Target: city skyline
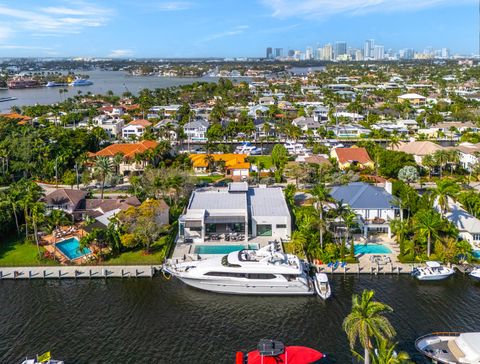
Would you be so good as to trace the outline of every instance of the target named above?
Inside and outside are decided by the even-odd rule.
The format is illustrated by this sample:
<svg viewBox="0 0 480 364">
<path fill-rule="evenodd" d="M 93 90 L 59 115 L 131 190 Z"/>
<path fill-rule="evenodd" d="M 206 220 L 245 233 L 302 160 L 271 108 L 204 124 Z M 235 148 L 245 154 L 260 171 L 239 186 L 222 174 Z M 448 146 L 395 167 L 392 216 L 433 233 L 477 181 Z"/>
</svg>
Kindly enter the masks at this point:
<svg viewBox="0 0 480 364">
<path fill-rule="evenodd" d="M 300 0 L 291 5 L 284 0 L 249 0 L 241 2 L 209 0 L 205 1 L 164 1 L 142 0 L 132 3 L 125 0 L 118 0 L 106 3 L 95 0 L 46 0 L 40 5 L 35 0 L 26 0 L 19 4 L 0 0 L 0 57 L 30 56 L 49 57 L 110 57 L 114 58 L 143 57 L 265 57 L 265 47 L 272 46 L 272 53 L 281 48 L 286 52 L 311 46 L 313 50 L 330 42 L 335 49 L 335 41 L 343 41 L 354 48 L 362 49 L 366 39 L 374 39 L 387 50 L 413 49 L 422 50 L 430 46 L 436 49 L 449 48 L 452 54 L 472 55 L 478 53 L 478 4 L 476 0 L 460 0 L 453 4 L 445 0 L 409 0 L 401 2 L 390 0 L 347 0 L 337 4 L 324 0 Z"/>
</svg>

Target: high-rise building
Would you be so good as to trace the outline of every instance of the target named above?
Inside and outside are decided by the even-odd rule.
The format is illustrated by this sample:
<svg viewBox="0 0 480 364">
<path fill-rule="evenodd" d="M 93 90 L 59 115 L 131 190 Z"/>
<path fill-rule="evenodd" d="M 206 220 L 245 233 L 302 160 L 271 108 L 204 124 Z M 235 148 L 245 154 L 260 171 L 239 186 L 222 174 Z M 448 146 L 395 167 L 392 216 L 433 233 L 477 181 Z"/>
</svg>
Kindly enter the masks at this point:
<svg viewBox="0 0 480 364">
<path fill-rule="evenodd" d="M 414 59 L 415 53 L 416 52 L 412 49 L 403 49 L 399 51 L 399 55 L 400 59 L 404 59 L 408 60 L 410 59 Z"/>
<path fill-rule="evenodd" d="M 383 60 L 385 57 L 385 53 L 384 46 L 379 45 L 375 45 L 374 48 L 374 60 Z"/>
<path fill-rule="evenodd" d="M 275 48 L 275 58 L 279 58 L 283 57 L 283 48 Z"/>
<path fill-rule="evenodd" d="M 272 47 L 268 47 L 267 49 L 266 47 L 266 58 L 269 59 L 273 59 L 273 51 Z"/>
<path fill-rule="evenodd" d="M 305 56 L 305 60 L 312 60 L 313 58 L 313 48 L 311 47 L 307 47 L 306 49 Z"/>
<path fill-rule="evenodd" d="M 441 57 L 445 59 L 451 58 L 450 57 L 450 52 L 448 48 L 442 48 L 441 51 Z"/>
<path fill-rule="evenodd" d="M 318 49 L 317 47 L 315 58 L 317 60 L 324 60 L 324 48 L 320 47 Z"/>
<path fill-rule="evenodd" d="M 294 57 L 295 53 L 295 51 L 293 50 L 289 50 L 288 53 L 288 57 Z"/>
<path fill-rule="evenodd" d="M 364 50 L 363 54 L 365 59 L 368 59 L 373 58 L 374 42 L 375 44 L 374 39 L 368 39 L 370 40 L 366 40 L 364 46 Z"/>
<path fill-rule="evenodd" d="M 328 61 L 334 60 L 333 59 L 333 48 L 331 44 L 326 44 L 323 49 L 323 60 Z"/>
<path fill-rule="evenodd" d="M 358 48 L 355 52 L 355 60 L 358 61 L 362 61 L 364 59 L 363 54 L 364 53 L 360 50 Z"/>
<path fill-rule="evenodd" d="M 334 54 L 335 58 L 337 58 L 339 57 L 347 54 L 347 43 L 342 41 L 338 41 L 340 42 L 336 42 L 335 45 Z"/>
</svg>

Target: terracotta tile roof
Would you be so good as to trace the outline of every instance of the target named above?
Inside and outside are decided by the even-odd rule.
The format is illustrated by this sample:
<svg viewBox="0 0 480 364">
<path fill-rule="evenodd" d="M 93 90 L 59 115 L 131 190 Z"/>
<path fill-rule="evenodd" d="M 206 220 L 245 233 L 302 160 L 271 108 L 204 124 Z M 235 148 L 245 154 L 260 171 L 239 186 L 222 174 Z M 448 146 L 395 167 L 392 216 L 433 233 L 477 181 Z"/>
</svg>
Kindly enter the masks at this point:
<svg viewBox="0 0 480 364">
<path fill-rule="evenodd" d="M 221 160 L 225 161 L 225 167 L 228 169 L 250 169 L 250 163 L 246 162 L 247 154 L 210 154 L 209 156 L 213 157 L 213 159 L 217 162 Z M 207 167 L 208 163 L 207 162 L 207 154 L 195 154 L 189 156 L 192 162 L 192 166 L 195 168 Z"/>
<path fill-rule="evenodd" d="M 29 121 L 31 120 L 31 117 L 30 117 L 16 113 L 9 113 L 5 114 L 0 114 L 0 117 L 2 117 L 14 120 Z"/>
<path fill-rule="evenodd" d="M 144 127 L 148 127 L 152 125 L 152 123 L 147 120 L 143 119 L 135 119 L 137 120 L 132 120 L 131 122 L 127 124 L 127 126 L 132 125 L 139 125 Z"/>
<path fill-rule="evenodd" d="M 118 154 L 123 154 L 127 158 L 133 158 L 136 154 L 145 152 L 147 150 L 156 148 L 158 144 L 156 141 L 145 140 L 138 143 L 131 143 L 113 144 L 95 153 L 89 153 L 89 157 L 94 157 L 101 156 L 112 157 Z"/>
<path fill-rule="evenodd" d="M 338 159 L 340 163 L 344 164 L 350 162 L 355 161 L 361 164 L 372 162 L 368 153 L 365 148 L 336 148 L 335 151 Z"/>
</svg>

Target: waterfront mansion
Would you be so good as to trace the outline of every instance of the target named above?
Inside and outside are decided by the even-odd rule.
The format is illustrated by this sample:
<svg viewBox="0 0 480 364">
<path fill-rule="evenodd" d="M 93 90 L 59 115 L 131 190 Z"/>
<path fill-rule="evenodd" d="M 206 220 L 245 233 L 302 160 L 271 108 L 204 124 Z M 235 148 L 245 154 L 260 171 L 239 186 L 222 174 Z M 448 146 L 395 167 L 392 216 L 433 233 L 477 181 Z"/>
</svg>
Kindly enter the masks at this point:
<svg viewBox="0 0 480 364">
<path fill-rule="evenodd" d="M 289 240 L 291 235 L 291 217 L 281 188 L 273 188 L 262 186 L 254 188 L 248 186 L 247 182 L 232 182 L 227 188 L 203 189 L 198 189 L 193 192 L 184 215 L 179 218 L 179 240 L 184 242 L 201 243 L 209 241 L 230 240 L 230 237 L 235 237 L 236 241 L 242 241 L 246 242 L 250 239 L 257 237 L 265 237 L 274 240 Z"/>
</svg>

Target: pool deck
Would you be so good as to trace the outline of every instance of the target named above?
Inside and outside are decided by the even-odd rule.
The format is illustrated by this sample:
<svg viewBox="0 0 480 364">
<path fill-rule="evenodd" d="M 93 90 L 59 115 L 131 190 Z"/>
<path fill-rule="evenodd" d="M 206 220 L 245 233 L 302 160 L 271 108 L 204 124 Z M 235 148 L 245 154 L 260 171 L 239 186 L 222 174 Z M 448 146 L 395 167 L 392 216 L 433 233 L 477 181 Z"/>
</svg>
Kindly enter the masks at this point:
<svg viewBox="0 0 480 364">
<path fill-rule="evenodd" d="M 50 267 L 10 267 L 0 268 L 0 280 L 7 279 L 11 279 L 15 280 L 22 279 L 64 279 L 105 278 L 150 278 L 154 276 L 156 272 L 160 272 L 161 266 L 145 266 L 72 266 Z"/>
</svg>

